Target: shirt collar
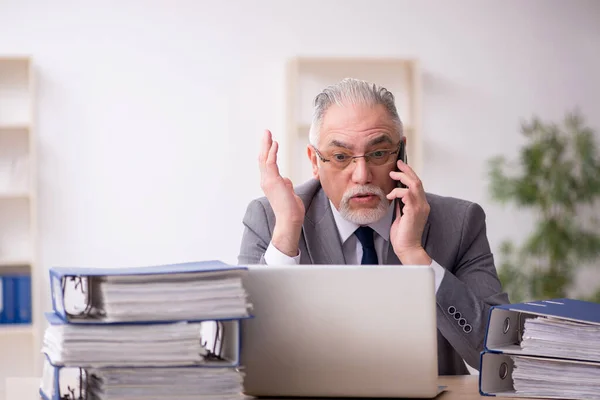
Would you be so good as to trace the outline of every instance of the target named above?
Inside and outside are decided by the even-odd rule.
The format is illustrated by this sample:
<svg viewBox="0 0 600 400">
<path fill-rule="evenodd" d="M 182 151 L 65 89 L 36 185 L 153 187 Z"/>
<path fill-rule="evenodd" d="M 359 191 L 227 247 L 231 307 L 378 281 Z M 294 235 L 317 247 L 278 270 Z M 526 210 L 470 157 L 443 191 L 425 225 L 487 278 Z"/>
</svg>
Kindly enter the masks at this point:
<svg viewBox="0 0 600 400">
<path fill-rule="evenodd" d="M 334 218 L 340 237 L 342 244 L 351 236 L 360 225 L 354 223 L 343 218 L 330 199 L 330 206 L 332 210 Z M 395 202 L 393 200 L 390 204 L 386 213 L 382 218 L 368 225 L 371 228 L 386 241 L 389 241 L 390 228 L 392 223 Z"/>
</svg>

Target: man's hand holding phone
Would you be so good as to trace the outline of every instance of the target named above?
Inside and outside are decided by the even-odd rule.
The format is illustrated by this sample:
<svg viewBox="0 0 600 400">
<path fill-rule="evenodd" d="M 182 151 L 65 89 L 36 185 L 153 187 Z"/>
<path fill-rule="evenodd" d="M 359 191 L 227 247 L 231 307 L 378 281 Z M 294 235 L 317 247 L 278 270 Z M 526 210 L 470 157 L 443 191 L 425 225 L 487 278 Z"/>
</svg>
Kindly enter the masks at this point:
<svg viewBox="0 0 600 400">
<path fill-rule="evenodd" d="M 278 142 L 272 140 L 271 132 L 267 130 L 264 134 L 259 155 L 259 166 L 261 177 L 261 187 L 265 195 L 269 201 L 275 215 L 276 221 L 273 233 L 272 240 L 273 245 L 280 251 L 288 256 L 293 257 L 298 254 L 298 246 L 302 225 L 304 221 L 305 209 L 303 202 L 294 192 L 293 185 L 289 178 L 283 178 L 280 174 L 277 161 Z"/>
<path fill-rule="evenodd" d="M 398 171 L 390 171 L 390 177 L 405 186 L 395 188 L 387 195 L 387 199 L 396 201 L 396 216 L 390 231 L 390 240 L 394 250 L 402 264 L 431 265 L 431 259 L 423 249 L 421 241 L 424 227 L 429 215 L 430 209 L 421 180 L 407 163 L 399 159 L 397 163 Z M 401 213 L 399 202 L 404 205 Z"/>
</svg>

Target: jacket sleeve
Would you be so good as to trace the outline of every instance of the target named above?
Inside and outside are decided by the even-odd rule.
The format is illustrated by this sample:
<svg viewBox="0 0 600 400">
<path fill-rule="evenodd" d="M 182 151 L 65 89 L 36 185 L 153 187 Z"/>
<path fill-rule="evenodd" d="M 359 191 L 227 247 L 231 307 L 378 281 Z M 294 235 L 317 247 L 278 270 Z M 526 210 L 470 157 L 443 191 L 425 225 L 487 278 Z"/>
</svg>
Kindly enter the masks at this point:
<svg viewBox="0 0 600 400">
<path fill-rule="evenodd" d="M 258 200 L 254 200 L 249 203 L 243 218 L 243 224 L 244 228 L 238 256 L 238 265 L 266 264 L 264 256 L 271 239 L 271 235 L 267 213 L 262 203 Z"/>
<path fill-rule="evenodd" d="M 436 295 L 438 328 L 441 333 L 466 362 L 475 369 L 479 369 L 480 353 L 483 349 L 483 344 L 491 306 L 509 303 L 508 295 L 502 291 L 501 283 L 498 277 L 490 247 L 486 234 L 485 212 L 477 203 L 471 203 L 466 209 L 463 221 L 456 260 L 453 268 L 445 273 L 439 289 Z"/>
</svg>

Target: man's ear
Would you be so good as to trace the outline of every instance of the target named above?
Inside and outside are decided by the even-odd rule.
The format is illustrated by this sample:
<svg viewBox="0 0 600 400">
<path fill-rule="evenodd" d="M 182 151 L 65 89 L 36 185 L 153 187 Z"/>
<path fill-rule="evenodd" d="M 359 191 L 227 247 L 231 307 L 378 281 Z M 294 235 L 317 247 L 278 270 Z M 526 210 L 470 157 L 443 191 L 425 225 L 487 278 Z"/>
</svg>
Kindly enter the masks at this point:
<svg viewBox="0 0 600 400">
<path fill-rule="evenodd" d="M 318 161 L 316 152 L 312 145 L 308 145 L 307 148 L 307 155 L 311 163 L 312 167 L 313 177 L 318 180 L 319 180 L 319 176 Z"/>
</svg>

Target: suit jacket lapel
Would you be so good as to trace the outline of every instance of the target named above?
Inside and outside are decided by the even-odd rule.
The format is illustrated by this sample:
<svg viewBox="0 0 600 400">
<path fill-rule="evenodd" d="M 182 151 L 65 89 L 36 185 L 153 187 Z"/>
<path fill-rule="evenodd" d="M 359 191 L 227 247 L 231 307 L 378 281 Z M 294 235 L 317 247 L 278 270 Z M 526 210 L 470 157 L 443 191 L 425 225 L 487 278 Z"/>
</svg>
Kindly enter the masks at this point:
<svg viewBox="0 0 600 400">
<path fill-rule="evenodd" d="M 402 264 L 395 253 L 392 245 L 390 240 L 388 244 L 387 258 L 386 256 L 385 264 L 392 265 L 402 265 Z M 427 240 L 430 227 L 429 219 L 425 224 L 424 228 L 421 241 L 423 249 L 427 248 L 426 247 Z"/>
<path fill-rule="evenodd" d="M 402 264 L 396 255 L 394 251 L 393 247 L 389 241 L 388 243 L 388 247 L 387 256 L 384 264 L 389 265 L 400 265 Z"/>
<path fill-rule="evenodd" d="M 425 250 L 426 249 L 427 241 L 430 227 L 430 223 L 428 219 L 425 224 L 422 236 L 422 241 L 421 239 L 422 246 Z"/>
<path fill-rule="evenodd" d="M 322 189 L 320 189 L 315 196 L 306 213 L 304 228 L 304 237 L 312 264 L 345 264 L 345 259 L 343 254 L 342 245 L 331 209 L 329 201 Z"/>
</svg>

